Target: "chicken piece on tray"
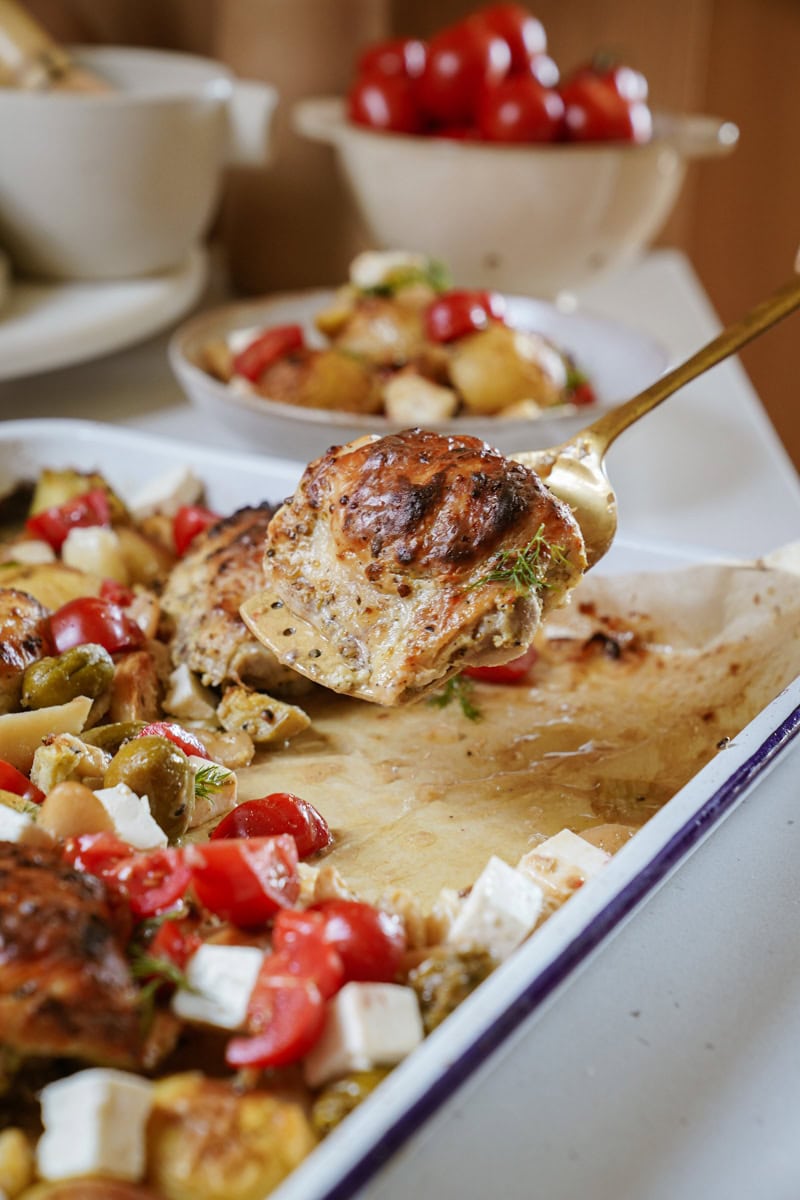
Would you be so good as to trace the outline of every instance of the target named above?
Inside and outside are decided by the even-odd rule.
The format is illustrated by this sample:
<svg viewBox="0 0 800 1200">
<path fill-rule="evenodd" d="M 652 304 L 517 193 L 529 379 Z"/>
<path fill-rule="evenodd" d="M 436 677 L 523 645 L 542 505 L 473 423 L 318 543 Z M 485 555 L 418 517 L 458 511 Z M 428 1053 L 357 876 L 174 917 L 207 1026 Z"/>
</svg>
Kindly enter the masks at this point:
<svg viewBox="0 0 800 1200">
<path fill-rule="evenodd" d="M 64 863 L 57 850 L 0 842 L 0 1041 L 21 1056 L 65 1056 L 118 1065 L 133 1065 L 140 1060 L 142 1036 L 138 997 L 101 882 Z"/>
<path fill-rule="evenodd" d="M 273 654 L 250 634 L 239 614 L 240 604 L 263 586 L 262 565 L 263 545 L 273 508 L 263 503 L 257 507 L 245 507 L 214 525 L 195 539 L 190 550 L 172 571 L 162 597 L 162 608 L 175 620 L 176 630 L 171 650 L 175 664 L 184 663 L 200 675 L 204 684 L 218 686 L 224 683 L 242 683 L 273 693 L 290 696 L 300 694 L 307 685 L 296 673 L 280 665 Z"/>
<path fill-rule="evenodd" d="M 561 601 L 586 567 L 583 540 L 570 510 L 547 491 L 534 473 L 475 439 L 412 430 L 380 438 L 366 438 L 331 450 L 307 467 L 295 496 L 278 511 L 270 524 L 265 559 L 266 589 L 243 605 L 242 615 L 254 634 L 274 651 L 279 660 L 329 688 L 390 706 L 415 700 L 469 664 L 495 664 L 517 657 L 531 642 L 544 612 Z"/>
<path fill-rule="evenodd" d="M 0 714 L 11 711 L 16 707 L 21 689 L 24 670 L 29 664 L 48 654 L 47 625 L 47 610 L 32 596 L 14 587 L 0 588 Z"/>
</svg>

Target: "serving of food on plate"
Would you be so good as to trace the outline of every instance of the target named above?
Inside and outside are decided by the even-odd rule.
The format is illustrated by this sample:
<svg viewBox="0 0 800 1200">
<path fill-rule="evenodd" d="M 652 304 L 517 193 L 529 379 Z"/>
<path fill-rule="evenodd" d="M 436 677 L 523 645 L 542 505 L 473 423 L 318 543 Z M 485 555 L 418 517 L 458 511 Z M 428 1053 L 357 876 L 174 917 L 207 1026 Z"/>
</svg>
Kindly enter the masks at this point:
<svg viewBox="0 0 800 1200">
<path fill-rule="evenodd" d="M 504 960 L 597 873 L 655 812 L 800 670 L 797 576 L 764 568 L 696 568 L 691 578 L 582 579 L 581 537 L 568 511 L 539 490 L 529 472 L 461 439 L 477 492 L 467 495 L 437 469 L 435 451 L 448 439 L 413 432 L 426 478 L 392 477 L 392 444 L 347 447 L 310 465 L 294 498 L 278 515 L 264 502 L 224 516 L 210 510 L 200 480 L 182 467 L 128 490 L 96 471 L 54 468 L 6 498 L 0 569 L 0 998 L 3 1080 L 0 1186 L 12 1198 L 145 1197 L 250 1200 L 267 1194 Z M 280 588 L 305 576 L 305 619 L 350 631 L 336 652 L 352 671 L 344 692 L 383 670 L 397 681 L 376 699 L 405 702 L 389 709 L 322 688 L 330 662 L 310 652 L 311 671 L 268 649 L 250 602 L 269 593 L 295 651 L 303 649 Z M 366 578 L 359 596 L 331 571 L 338 553 Z M 445 513 L 449 542 L 424 521 L 425 496 L 431 521 Z M 380 635 L 391 656 L 370 642 L 374 619 L 392 624 Z M 374 512 L 379 477 L 395 498 Z M 539 621 L 577 583 L 573 604 Z M 447 601 L 425 611 L 430 587 Z M 459 540 L 467 528 L 475 535 L 467 557 Z"/>
</svg>

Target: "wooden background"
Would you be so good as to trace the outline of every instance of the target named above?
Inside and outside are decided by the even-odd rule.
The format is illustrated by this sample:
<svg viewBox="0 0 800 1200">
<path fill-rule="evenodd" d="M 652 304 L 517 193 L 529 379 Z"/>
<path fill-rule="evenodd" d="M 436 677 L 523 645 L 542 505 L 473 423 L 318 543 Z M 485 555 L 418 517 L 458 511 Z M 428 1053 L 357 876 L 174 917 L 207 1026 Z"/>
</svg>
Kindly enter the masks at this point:
<svg viewBox="0 0 800 1200">
<path fill-rule="evenodd" d="M 535 10 L 548 30 L 551 53 L 565 71 L 600 47 L 612 49 L 646 73 L 657 108 L 714 113 L 738 123 L 741 144 L 729 160 L 693 165 L 677 207 L 660 241 L 686 250 L 723 321 L 734 318 L 789 276 L 800 241 L 800 0 L 536 0 Z M 63 40 L 115 41 L 183 48 L 224 58 L 241 74 L 274 80 L 285 98 L 344 89 L 356 47 L 387 29 L 424 34 L 479 7 L 479 0 L 28 0 L 28 7 Z M 332 175 L 329 151 L 296 140 L 284 114 L 278 123 L 278 159 L 268 176 L 241 172 L 231 182 L 219 227 L 230 247 L 235 280 L 243 291 L 335 281 L 359 236 L 347 198 Z M 744 352 L 744 363 L 791 455 L 800 466 L 800 392 L 794 353 L 800 339 L 799 315 Z"/>
</svg>

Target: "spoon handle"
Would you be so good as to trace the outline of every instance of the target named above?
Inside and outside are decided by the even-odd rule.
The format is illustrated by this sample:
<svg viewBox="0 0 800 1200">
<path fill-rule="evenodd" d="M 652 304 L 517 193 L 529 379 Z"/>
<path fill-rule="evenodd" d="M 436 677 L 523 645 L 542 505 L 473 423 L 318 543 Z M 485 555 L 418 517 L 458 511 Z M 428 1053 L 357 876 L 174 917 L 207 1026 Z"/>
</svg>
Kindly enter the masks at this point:
<svg viewBox="0 0 800 1200">
<path fill-rule="evenodd" d="M 590 424 L 573 439 L 576 443 L 589 442 L 601 457 L 622 432 L 685 385 L 737 351 L 753 339 L 800 307 L 800 278 L 795 277 L 771 296 L 754 307 L 738 321 L 731 325 L 687 360 L 668 372 L 643 391 Z"/>
</svg>

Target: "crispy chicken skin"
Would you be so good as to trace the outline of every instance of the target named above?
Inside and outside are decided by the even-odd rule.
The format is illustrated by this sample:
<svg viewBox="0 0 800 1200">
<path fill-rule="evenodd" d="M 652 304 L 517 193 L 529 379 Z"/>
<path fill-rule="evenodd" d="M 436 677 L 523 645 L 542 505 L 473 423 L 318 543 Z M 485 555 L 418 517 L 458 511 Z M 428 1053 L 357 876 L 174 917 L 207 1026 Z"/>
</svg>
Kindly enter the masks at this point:
<svg viewBox="0 0 800 1200">
<path fill-rule="evenodd" d="M 47 611 L 39 601 L 27 593 L 15 588 L 0 588 L 0 715 L 15 709 L 19 697 L 24 670 L 31 663 L 49 653 L 46 625 Z"/>
<path fill-rule="evenodd" d="M 265 561 L 266 588 L 260 613 L 250 604 L 243 611 L 257 633 L 265 634 L 263 617 L 277 603 L 286 632 L 268 640 L 283 660 L 326 686 L 387 705 L 414 700 L 469 663 L 497 663 L 518 656 L 532 639 L 544 611 L 559 601 L 585 567 L 583 541 L 571 512 L 545 489 L 535 474 L 476 439 L 412 430 L 378 439 L 364 439 L 330 451 L 307 468 L 295 496 L 280 509 L 270 524 Z M 291 624 L 295 615 L 312 626 L 321 644 L 312 646 Z M 524 579 L 511 571 L 520 558 L 531 568 Z"/>
<path fill-rule="evenodd" d="M 135 1065 L 140 1056 L 141 1024 L 136 992 L 121 946 L 121 941 L 101 882 L 63 863 L 57 850 L 0 842 L 0 1040 L 22 1056 L 68 1056 L 102 1063 Z"/>
<path fill-rule="evenodd" d="M 162 597 L 162 608 L 175 621 L 176 629 L 171 649 L 174 664 L 185 663 L 201 676 L 203 683 L 215 686 L 228 682 L 241 683 L 280 694 L 282 688 L 292 694 L 302 691 L 302 682 L 295 673 L 280 665 L 272 653 L 252 637 L 239 614 L 239 608 L 245 598 L 263 586 L 262 573 L 263 544 L 274 509 L 265 503 L 257 507 L 244 507 L 196 537 L 190 550 L 172 571 Z"/>
</svg>

